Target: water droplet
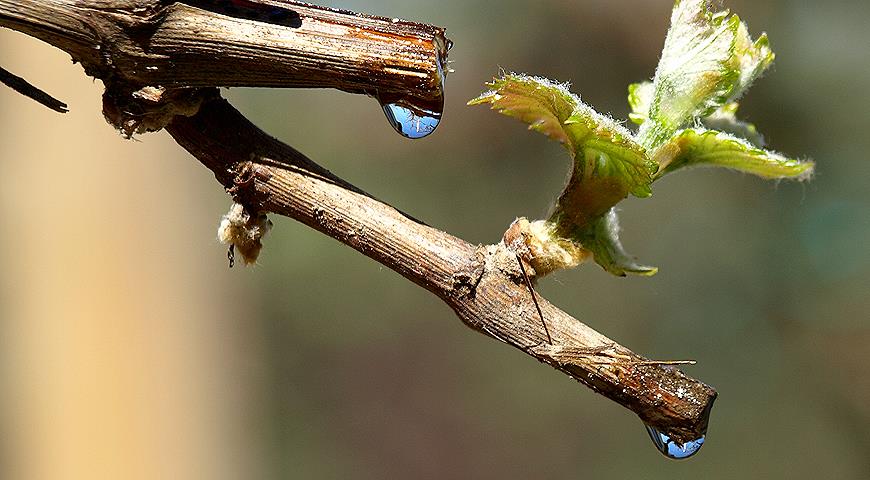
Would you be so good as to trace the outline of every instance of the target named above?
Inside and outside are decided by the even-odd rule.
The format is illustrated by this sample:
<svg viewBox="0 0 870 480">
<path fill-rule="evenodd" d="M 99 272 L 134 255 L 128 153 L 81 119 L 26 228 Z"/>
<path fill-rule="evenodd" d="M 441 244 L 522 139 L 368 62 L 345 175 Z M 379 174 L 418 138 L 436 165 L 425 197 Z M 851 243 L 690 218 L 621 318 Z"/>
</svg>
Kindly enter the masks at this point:
<svg viewBox="0 0 870 480">
<path fill-rule="evenodd" d="M 398 102 L 394 103 L 386 103 L 382 105 L 383 109 L 388 121 L 398 133 L 407 138 L 414 139 L 422 138 L 432 133 L 439 124 L 441 117 L 441 112 L 437 112 L 415 108 L 414 106 Z"/>
<path fill-rule="evenodd" d="M 438 55 L 436 62 L 438 81 L 437 88 L 439 93 L 434 100 L 426 100 L 416 99 L 412 97 L 390 98 L 378 97 L 389 124 L 401 135 L 407 138 L 416 139 L 425 137 L 432 133 L 440 123 L 444 105 L 444 86 L 446 77 L 443 67 L 445 59 Z"/>
<path fill-rule="evenodd" d="M 694 440 L 689 441 L 681 445 L 671 440 L 669 436 L 648 425 L 645 425 L 651 439 L 658 450 L 667 457 L 674 459 L 684 459 L 692 456 L 698 452 L 704 443 L 706 436 L 702 436 Z"/>
</svg>

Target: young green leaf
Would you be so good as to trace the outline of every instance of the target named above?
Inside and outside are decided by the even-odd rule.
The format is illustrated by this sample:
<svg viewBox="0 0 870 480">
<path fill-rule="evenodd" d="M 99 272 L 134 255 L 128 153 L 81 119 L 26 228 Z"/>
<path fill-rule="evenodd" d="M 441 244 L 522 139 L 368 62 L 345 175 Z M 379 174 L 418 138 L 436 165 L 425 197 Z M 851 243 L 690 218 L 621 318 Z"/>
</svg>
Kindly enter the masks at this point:
<svg viewBox="0 0 870 480">
<path fill-rule="evenodd" d="M 650 195 L 649 184 L 656 167 L 629 131 L 612 119 L 597 112 L 567 90 L 566 86 L 542 78 L 513 74 L 507 74 L 490 83 L 491 90 L 471 101 L 468 105 L 490 104 L 491 108 L 503 114 L 517 118 L 528 124 L 530 129 L 540 132 L 563 144 L 574 159 L 575 171 L 572 181 L 589 183 L 593 177 L 606 180 L 609 190 L 619 192 L 617 202 L 629 193 L 642 197 Z"/>
<path fill-rule="evenodd" d="M 745 90 L 772 62 L 773 54 L 764 35 L 753 43 L 746 28 L 737 15 L 729 15 L 728 11 L 711 11 L 706 0 L 676 0 L 669 30 L 654 81 L 653 94 L 646 116 L 650 121 L 643 122 L 639 136 L 641 142 L 650 152 L 665 143 L 673 133 L 696 118 L 708 116 L 721 107 L 739 97 Z"/>
<path fill-rule="evenodd" d="M 653 82 L 647 81 L 630 84 L 628 88 L 628 102 L 632 111 L 629 114 L 629 119 L 634 123 L 638 125 L 642 124 L 647 120 L 649 109 L 655 93 Z"/>
<path fill-rule="evenodd" d="M 516 74 L 507 74 L 487 84 L 491 90 L 468 102 L 468 105 L 490 104 L 491 108 L 505 115 L 516 118 L 529 125 L 529 129 L 539 132 L 561 143 L 574 155 L 576 151 L 576 140 L 580 140 L 588 134 L 588 130 L 584 132 L 577 128 L 570 136 L 564 124 L 582 102 L 567 90 L 566 86 L 546 79 Z"/>
<path fill-rule="evenodd" d="M 684 129 L 659 150 L 660 169 L 655 178 L 685 167 L 698 166 L 718 166 L 756 175 L 768 179 L 792 178 L 802 180 L 810 178 L 814 168 L 814 162 L 790 159 L 776 153 L 755 147 L 747 141 L 722 132 L 699 129 Z"/>
<path fill-rule="evenodd" d="M 703 126 L 711 130 L 717 130 L 745 139 L 754 145 L 760 147 L 764 146 L 765 144 L 763 135 L 757 130 L 754 124 L 737 119 L 736 114 L 739 104 L 736 102 L 731 102 L 721 107 L 710 115 L 702 119 Z"/>
<path fill-rule="evenodd" d="M 740 22 L 734 44 L 734 54 L 740 62 L 740 76 L 737 84 L 728 99 L 729 103 L 739 99 L 752 84 L 758 78 L 769 68 L 775 58 L 775 54 L 770 47 L 766 33 L 762 33 L 756 41 L 752 41 L 745 23 Z"/>
<path fill-rule="evenodd" d="M 702 124 L 709 129 L 722 131 L 747 140 L 757 146 L 764 146 L 764 141 L 763 137 L 752 123 L 745 122 L 737 119 L 736 114 L 739 106 L 738 102 L 731 102 L 722 106 L 709 115 L 701 119 Z M 632 110 L 628 117 L 636 124 L 641 125 L 647 120 L 647 113 L 654 94 L 653 82 L 642 82 L 629 85 L 628 103 Z"/>
<path fill-rule="evenodd" d="M 740 76 L 738 60 L 733 54 L 739 23 L 737 16 L 728 17 L 726 12 L 714 13 L 708 10 L 705 0 L 677 0 L 672 14 L 671 23 L 654 80 L 654 96 L 649 109 L 648 118 L 653 121 L 645 123 L 641 134 L 642 138 L 651 138 L 647 146 L 657 146 L 693 117 L 705 116 L 726 102 Z"/>
<path fill-rule="evenodd" d="M 613 206 L 630 194 L 640 197 L 651 195 L 650 182 L 670 172 L 693 166 L 717 166 L 742 171 L 770 179 L 811 177 L 814 166 L 813 162 L 796 160 L 759 148 L 764 140 L 752 124 L 737 120 L 738 98 L 770 65 L 774 57 L 765 34 L 753 42 L 744 23 L 726 10 L 712 10 L 710 0 L 676 0 L 662 56 L 653 81 L 629 85 L 630 120 L 641 126 L 636 136 L 612 119 L 595 111 L 562 85 L 540 78 L 514 74 L 503 75 L 489 85 L 493 88 L 468 104 L 490 104 L 493 109 L 527 123 L 530 128 L 564 144 L 573 159 L 572 175 L 547 221 L 516 220 L 503 239 L 534 268 L 537 277 L 562 268 L 572 268 L 591 256 L 607 271 L 622 276 L 628 274 L 653 275 L 658 269 L 637 263 L 623 248 L 618 237 L 618 220 Z"/>
<path fill-rule="evenodd" d="M 624 276 L 628 273 L 645 276 L 651 276 L 657 273 L 657 268 L 637 263 L 636 259 L 626 253 L 618 237 L 619 230 L 618 219 L 614 208 L 607 213 L 600 217 L 581 233 L 578 237 L 583 247 L 591 252 L 593 256 L 593 260 L 608 272 L 618 276 Z"/>
<path fill-rule="evenodd" d="M 583 103 L 564 86 L 541 78 L 511 74 L 495 79 L 490 85 L 492 89 L 468 103 L 472 105 L 489 103 L 498 112 L 523 120 L 532 129 L 560 142 L 568 149 L 574 164 L 572 175 L 548 220 L 542 224 L 535 222 L 522 229 L 526 244 L 532 253 L 531 262 L 540 276 L 556 268 L 577 264 L 592 252 L 599 263 L 614 274 L 623 275 L 627 272 L 647 274 L 655 273 L 653 269 L 634 264 L 623 250 L 616 235 L 616 217 L 611 208 L 630 193 L 639 197 L 650 196 L 651 177 L 657 167 L 627 129 Z"/>
</svg>

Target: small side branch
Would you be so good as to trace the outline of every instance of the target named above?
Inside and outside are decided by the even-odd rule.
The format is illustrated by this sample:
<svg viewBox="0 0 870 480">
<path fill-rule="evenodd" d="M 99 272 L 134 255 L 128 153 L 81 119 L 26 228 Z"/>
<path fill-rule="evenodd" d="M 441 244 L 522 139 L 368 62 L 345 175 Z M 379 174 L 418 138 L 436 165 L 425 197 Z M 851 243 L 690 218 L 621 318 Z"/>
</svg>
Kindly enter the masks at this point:
<svg viewBox="0 0 870 480">
<path fill-rule="evenodd" d="M 0 82 L 8 86 L 17 92 L 32 99 L 41 104 L 57 112 L 62 113 L 68 112 L 68 108 L 66 104 L 56 99 L 47 93 L 26 81 L 23 77 L 19 77 L 0 67 Z"/>
</svg>

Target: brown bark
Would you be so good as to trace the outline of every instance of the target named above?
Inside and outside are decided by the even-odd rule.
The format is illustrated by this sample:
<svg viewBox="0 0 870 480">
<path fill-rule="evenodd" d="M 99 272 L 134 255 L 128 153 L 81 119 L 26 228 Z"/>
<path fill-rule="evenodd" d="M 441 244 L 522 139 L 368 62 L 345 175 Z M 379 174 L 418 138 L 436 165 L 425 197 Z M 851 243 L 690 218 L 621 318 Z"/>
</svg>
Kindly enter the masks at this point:
<svg viewBox="0 0 870 480">
<path fill-rule="evenodd" d="M 632 410 L 646 423 L 682 442 L 704 434 L 716 391 L 669 365 L 647 361 L 538 297 L 552 344 L 538 315 L 513 252 L 501 244 L 479 247 L 426 225 L 364 193 L 255 127 L 211 88 L 186 88 L 229 85 L 330 87 L 355 92 L 433 100 L 440 92 L 441 70 L 449 44 L 440 28 L 312 7 L 284 1 L 262 1 L 287 10 L 269 21 L 233 17 L 207 9 L 216 2 L 174 2 L 118 0 L 37 2 L 0 0 L 0 25 L 21 30 L 63 49 L 83 64 L 87 72 L 106 82 L 105 111 L 111 122 L 130 133 L 157 109 L 159 120 L 148 124 L 147 131 L 165 127 L 177 142 L 213 171 L 218 181 L 248 210 L 272 212 L 294 218 L 382 263 L 443 299 L 469 327 L 517 348 Z M 166 86 L 166 92 L 145 87 Z"/>
</svg>

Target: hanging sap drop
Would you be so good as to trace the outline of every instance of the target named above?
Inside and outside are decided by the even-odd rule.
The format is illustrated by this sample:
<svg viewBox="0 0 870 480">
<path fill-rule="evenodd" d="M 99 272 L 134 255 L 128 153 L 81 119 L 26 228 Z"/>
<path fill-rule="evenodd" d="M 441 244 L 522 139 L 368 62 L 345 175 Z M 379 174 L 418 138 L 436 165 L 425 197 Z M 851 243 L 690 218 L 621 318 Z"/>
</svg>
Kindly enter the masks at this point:
<svg viewBox="0 0 870 480">
<path fill-rule="evenodd" d="M 442 58 L 439 53 L 435 62 L 437 69 L 437 97 L 425 100 L 411 97 L 394 97 L 390 98 L 378 97 L 386 117 L 391 126 L 401 135 L 407 138 L 416 139 L 425 137 L 432 133 L 440 123 L 444 106 L 444 87 L 446 76 L 443 67 L 446 57 Z"/>
<path fill-rule="evenodd" d="M 669 436 L 648 425 L 645 425 L 651 439 L 658 450 L 663 454 L 669 458 L 676 459 L 684 459 L 692 456 L 698 452 L 703 445 L 705 440 L 705 435 L 693 440 L 689 441 L 681 445 L 671 440 Z"/>
<path fill-rule="evenodd" d="M 407 138 L 414 139 L 422 138 L 432 133 L 438 125 L 442 115 L 441 111 L 433 111 L 416 108 L 414 106 L 403 103 L 395 102 L 397 103 L 383 103 L 382 106 L 386 117 L 391 126 L 401 135 Z"/>
</svg>

